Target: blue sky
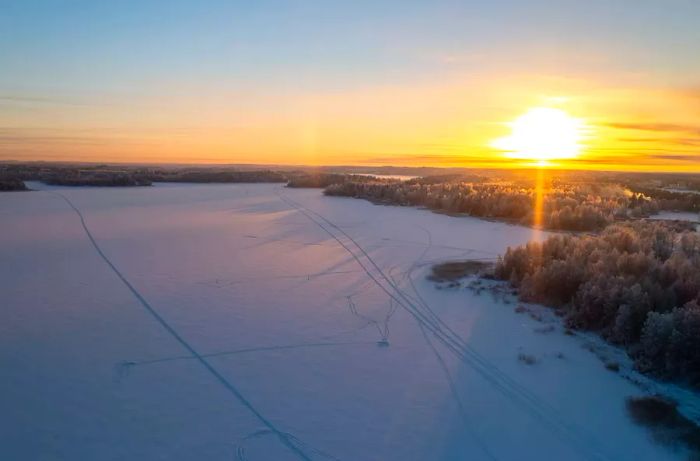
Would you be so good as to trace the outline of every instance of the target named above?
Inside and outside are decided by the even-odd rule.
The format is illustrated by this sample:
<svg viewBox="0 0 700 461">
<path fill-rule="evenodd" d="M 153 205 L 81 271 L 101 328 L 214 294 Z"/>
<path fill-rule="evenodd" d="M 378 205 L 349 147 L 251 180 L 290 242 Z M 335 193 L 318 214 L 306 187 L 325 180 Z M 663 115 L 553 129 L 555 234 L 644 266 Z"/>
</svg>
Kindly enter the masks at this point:
<svg viewBox="0 0 700 461">
<path fill-rule="evenodd" d="M 700 3 L 692 0 L 660 1 L 498 1 L 485 2 L 373 1 L 334 2 L 324 1 L 127 1 L 109 2 L 79 1 L 4 1 L 1 26 L 0 57 L 4 63 L 0 83 L 5 90 L 30 91 L 55 88 L 108 90 L 157 80 L 171 81 L 284 82 L 312 80 L 314 84 L 333 85 L 400 80 L 441 71 L 434 58 L 441 55 L 465 55 L 495 51 L 494 59 L 518 60 L 518 54 L 535 51 L 566 54 L 605 52 L 612 65 L 632 70 L 657 70 L 681 82 L 698 74 L 699 66 L 697 55 L 700 38 Z M 557 56 L 564 62 L 575 61 L 575 56 Z"/>
</svg>

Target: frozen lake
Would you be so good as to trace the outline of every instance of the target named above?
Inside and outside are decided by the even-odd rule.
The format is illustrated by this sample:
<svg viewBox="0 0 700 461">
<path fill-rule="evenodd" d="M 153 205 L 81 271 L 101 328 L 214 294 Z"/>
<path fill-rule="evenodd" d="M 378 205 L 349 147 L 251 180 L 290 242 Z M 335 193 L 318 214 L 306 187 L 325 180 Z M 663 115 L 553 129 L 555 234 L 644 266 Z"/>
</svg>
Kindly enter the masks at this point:
<svg viewBox="0 0 700 461">
<path fill-rule="evenodd" d="M 685 454 L 654 444 L 645 430 L 629 422 L 623 400 L 642 391 L 619 375 L 606 370 L 598 358 L 583 347 L 585 337 L 564 335 L 561 326 L 543 310 L 543 320 L 515 312 L 513 299 L 465 289 L 439 289 L 425 278 L 433 262 L 461 258 L 493 260 L 508 247 L 545 236 L 527 228 L 467 218 L 455 218 L 409 208 L 375 206 L 363 200 L 324 197 L 318 189 L 297 190 L 275 185 L 159 185 L 149 188 L 50 188 L 33 192 L 0 194 L 0 291 L 2 298 L 0 329 L 0 460 L 340 460 L 344 461 L 507 460 L 683 460 Z M 532 366 L 517 360 L 519 353 L 537 358 Z"/>
</svg>

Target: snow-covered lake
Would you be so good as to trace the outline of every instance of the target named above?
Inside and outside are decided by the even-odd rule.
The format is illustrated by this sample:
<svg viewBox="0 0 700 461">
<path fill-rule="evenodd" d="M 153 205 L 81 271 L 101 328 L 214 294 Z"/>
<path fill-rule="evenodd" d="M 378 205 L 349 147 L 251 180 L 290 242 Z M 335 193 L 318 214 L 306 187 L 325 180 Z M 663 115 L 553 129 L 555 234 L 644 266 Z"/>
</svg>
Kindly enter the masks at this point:
<svg viewBox="0 0 700 461">
<path fill-rule="evenodd" d="M 0 194 L 0 367 L 0 460 L 331 460 L 354 461 L 498 460 L 682 460 L 685 454 L 654 444 L 646 430 L 629 422 L 624 401 L 642 392 L 618 374 L 606 370 L 598 358 L 583 347 L 583 336 L 564 336 L 562 327 L 543 310 L 543 321 L 514 311 L 513 299 L 465 289 L 439 289 L 425 278 L 432 262 L 463 258 L 492 260 L 507 247 L 545 236 L 527 228 L 466 218 L 455 218 L 409 208 L 375 206 L 363 200 L 324 197 L 318 189 L 294 190 L 277 185 L 159 185 L 149 188 L 49 188 L 34 192 Z M 519 353 L 537 358 L 532 366 L 517 360 Z"/>
</svg>

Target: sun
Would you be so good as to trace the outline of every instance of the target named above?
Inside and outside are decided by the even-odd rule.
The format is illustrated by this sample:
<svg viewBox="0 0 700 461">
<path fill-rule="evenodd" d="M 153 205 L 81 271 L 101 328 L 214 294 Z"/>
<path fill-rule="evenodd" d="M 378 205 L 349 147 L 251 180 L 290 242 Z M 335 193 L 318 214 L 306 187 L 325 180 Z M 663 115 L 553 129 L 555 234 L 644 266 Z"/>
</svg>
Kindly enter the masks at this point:
<svg viewBox="0 0 700 461">
<path fill-rule="evenodd" d="M 533 161 L 537 164 L 542 166 L 549 165 L 551 161 L 578 157 L 581 152 L 581 143 L 585 127 L 583 120 L 573 117 L 564 111 L 556 108 L 537 107 L 529 110 L 509 124 L 511 128 L 511 135 L 493 140 L 491 146 L 504 152 L 508 158 Z"/>
</svg>

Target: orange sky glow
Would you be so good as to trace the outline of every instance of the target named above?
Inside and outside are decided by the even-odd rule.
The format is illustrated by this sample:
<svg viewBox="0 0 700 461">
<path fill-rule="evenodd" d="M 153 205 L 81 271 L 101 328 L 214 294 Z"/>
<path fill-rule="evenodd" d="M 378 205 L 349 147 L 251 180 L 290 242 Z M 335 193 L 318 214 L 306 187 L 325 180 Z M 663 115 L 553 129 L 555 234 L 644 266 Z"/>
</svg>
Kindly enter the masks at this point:
<svg viewBox="0 0 700 461">
<path fill-rule="evenodd" d="M 586 130 L 578 157 L 551 161 L 552 166 L 588 169 L 698 171 L 700 146 L 700 92 L 628 86 L 615 87 L 583 80 L 525 77 L 478 80 L 458 79 L 449 83 L 370 87 L 347 92 L 310 93 L 301 95 L 201 94 L 195 99 L 153 100 L 121 105 L 117 102 L 100 105 L 56 105 L 38 110 L 28 101 L 13 116 L 16 141 L 6 140 L 0 147 L 0 155 L 13 159 L 131 162 L 306 164 L 315 165 L 353 164 L 374 165 L 512 167 L 532 164 L 528 159 L 513 159 L 493 145 L 493 141 L 510 133 L 508 123 L 533 107 L 555 107 L 585 122 Z"/>
<path fill-rule="evenodd" d="M 549 166 L 578 169 L 661 171 L 700 171 L 700 64 L 689 57 L 700 34 L 680 7 L 696 8 L 681 0 L 673 16 L 651 4 L 634 11 L 628 24 L 619 25 L 608 10 L 610 3 L 595 1 L 579 8 L 592 25 L 607 21 L 606 42 L 595 42 L 587 29 L 563 33 L 570 25 L 570 12 L 547 9 L 520 10 L 519 2 L 502 0 L 513 9 L 512 17 L 485 6 L 479 18 L 508 22 L 514 35 L 497 42 L 489 24 L 474 23 L 482 35 L 463 37 L 467 12 L 416 5 L 400 10 L 405 21 L 399 27 L 389 20 L 398 10 L 382 7 L 370 20 L 359 10 L 318 9 L 279 11 L 269 17 L 251 7 L 231 7 L 232 18 L 249 15 L 242 33 L 212 22 L 224 13 L 202 8 L 198 36 L 182 35 L 183 24 L 195 27 L 193 11 L 172 11 L 172 31 L 166 22 L 130 22 L 149 15 L 135 10 L 93 11 L 89 19 L 98 22 L 93 28 L 66 12 L 56 36 L 38 39 L 32 28 L 47 28 L 19 4 L 7 36 L 17 38 L 0 46 L 0 60 L 5 55 L 8 72 L 0 78 L 0 160 L 33 160 L 150 163 L 221 163 L 491 167 L 530 166 L 538 160 L 510 154 L 496 142 L 511 135 L 512 122 L 535 108 L 556 109 L 581 122 L 583 132 L 575 155 L 547 155 Z M 317 34 L 296 38 L 309 29 L 309 10 L 339 29 L 313 31 Z M 650 45 L 635 42 L 653 18 L 658 18 L 657 35 L 648 37 Z M 410 15 L 435 22 L 429 32 L 413 33 L 421 24 Z M 525 30 L 518 19 L 532 10 L 532 23 Z M 120 16 L 125 24 L 99 23 L 111 14 Z M 284 31 L 263 28 L 257 21 L 273 23 Z M 355 13 L 363 22 L 346 26 Z M 372 36 L 388 28 L 387 37 Z M 320 17 L 312 27 L 323 27 Z M 75 28 L 84 35 L 70 36 Z"/>
</svg>

